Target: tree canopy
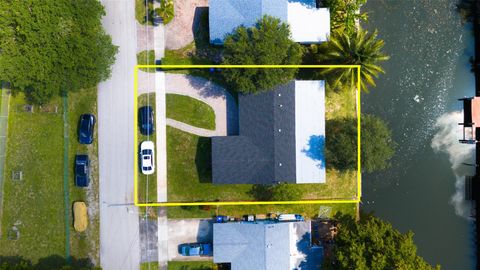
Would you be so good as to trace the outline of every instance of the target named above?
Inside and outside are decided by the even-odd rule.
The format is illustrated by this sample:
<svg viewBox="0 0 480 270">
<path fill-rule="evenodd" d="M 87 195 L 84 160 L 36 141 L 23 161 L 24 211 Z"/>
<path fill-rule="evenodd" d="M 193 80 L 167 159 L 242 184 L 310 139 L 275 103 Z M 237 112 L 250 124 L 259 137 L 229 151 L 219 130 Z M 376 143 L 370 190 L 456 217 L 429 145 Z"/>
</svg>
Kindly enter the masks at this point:
<svg viewBox="0 0 480 270">
<path fill-rule="evenodd" d="M 356 222 L 351 216 L 343 215 L 336 215 L 339 222 L 339 229 L 335 241 L 334 255 L 335 261 L 324 261 L 328 266 L 335 262 L 335 269 L 377 270 L 399 269 L 404 270 L 429 270 L 433 269 L 425 260 L 416 254 L 417 249 L 413 241 L 413 234 L 411 231 L 404 234 L 393 228 L 391 224 L 383 221 L 371 215 L 366 216 L 361 218 L 360 222 Z M 440 269 L 439 265 L 434 269 Z"/>
<path fill-rule="evenodd" d="M 259 64 L 277 65 L 300 64 L 302 59 L 303 49 L 301 46 L 290 39 L 290 30 L 288 25 L 273 17 L 265 16 L 249 29 L 243 26 L 238 27 L 234 32 L 226 37 L 224 44 L 224 59 L 223 64 Z M 255 93 L 271 89 L 277 85 L 288 82 L 295 77 L 297 69 L 224 69 L 223 74 L 226 81 L 236 90 L 243 93 Z"/>
<path fill-rule="evenodd" d="M 109 77 L 117 49 L 112 43 L 111 37 L 106 34 L 101 24 L 101 19 L 105 14 L 104 8 L 98 0 L 84 0 L 80 1 L 58 0 L 27 1 L 23 0 L 6 0 L 0 2 L 0 79 L 10 83 L 14 92 L 24 92 L 31 102 L 39 104 L 46 102 L 55 95 L 61 94 L 65 91 L 76 91 L 80 89 L 92 87 Z"/>
<path fill-rule="evenodd" d="M 383 120 L 372 115 L 364 114 L 361 118 L 361 154 L 362 170 L 369 172 L 379 171 L 388 168 L 390 160 L 395 153 L 396 144 L 391 137 L 391 131 Z M 356 169 L 357 163 L 357 119 L 353 118 L 338 119 L 328 120 L 326 124 L 326 156 L 327 166 L 330 165 L 340 170 Z"/>
<path fill-rule="evenodd" d="M 361 65 L 360 80 L 360 90 L 367 92 L 369 86 L 376 87 L 375 78 L 378 78 L 379 74 L 384 72 L 381 66 L 377 65 L 381 62 L 388 60 L 389 56 L 385 55 L 382 51 L 384 44 L 383 40 L 377 39 L 377 31 L 369 34 L 367 30 L 360 29 L 352 34 L 341 32 L 333 34 L 328 42 L 322 44 L 317 46 L 312 46 L 311 51 L 317 63 L 326 64 Z M 323 75 L 328 75 L 332 82 L 331 85 L 336 89 L 344 89 L 351 90 L 357 88 L 357 68 L 331 68 L 320 71 Z"/>
</svg>

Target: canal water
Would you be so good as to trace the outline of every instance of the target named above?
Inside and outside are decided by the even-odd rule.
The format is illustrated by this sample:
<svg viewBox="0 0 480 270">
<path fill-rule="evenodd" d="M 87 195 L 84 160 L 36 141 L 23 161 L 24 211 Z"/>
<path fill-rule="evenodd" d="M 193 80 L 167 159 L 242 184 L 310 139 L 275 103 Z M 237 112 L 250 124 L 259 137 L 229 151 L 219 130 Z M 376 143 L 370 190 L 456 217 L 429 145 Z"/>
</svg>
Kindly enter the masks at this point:
<svg viewBox="0 0 480 270">
<path fill-rule="evenodd" d="M 386 120 L 393 131 L 394 139 L 399 145 L 391 167 L 383 172 L 363 175 L 363 199 L 362 210 L 368 212 L 372 211 L 378 216 L 389 221 L 402 232 L 410 230 L 414 232 L 419 255 L 423 256 L 429 263 L 442 265 L 442 269 L 475 269 L 474 227 L 470 215 L 470 205 L 463 200 L 463 175 L 473 172 L 472 168 L 462 163 L 474 163 L 472 146 L 459 144 L 458 140 L 463 134 L 458 122 L 462 122 L 461 104 L 456 98 L 474 95 L 474 78 L 470 70 L 470 58 L 473 54 L 473 36 L 470 25 L 464 24 L 456 8 L 456 0 L 370 0 L 361 10 L 369 13 L 369 21 L 361 25 L 371 31 L 379 29 L 379 37 L 385 41 L 384 51 L 392 58 L 382 65 L 387 73 L 377 80 L 377 87 L 371 89 L 370 94 L 362 94 L 362 112 L 374 114 Z"/>
</svg>

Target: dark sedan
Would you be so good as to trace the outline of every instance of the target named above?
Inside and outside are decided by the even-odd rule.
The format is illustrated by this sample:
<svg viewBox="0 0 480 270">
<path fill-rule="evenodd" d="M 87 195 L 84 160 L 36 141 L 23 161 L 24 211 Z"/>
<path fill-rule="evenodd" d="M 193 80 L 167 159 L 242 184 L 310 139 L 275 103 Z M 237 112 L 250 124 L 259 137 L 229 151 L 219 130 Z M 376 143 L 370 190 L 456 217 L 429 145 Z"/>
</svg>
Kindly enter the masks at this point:
<svg viewBox="0 0 480 270">
<path fill-rule="evenodd" d="M 154 131 L 154 115 L 153 110 L 151 106 L 144 106 L 139 109 L 139 120 L 140 130 L 141 134 L 146 135 L 151 135 Z"/>
<path fill-rule="evenodd" d="M 95 116 L 91 114 L 82 114 L 80 117 L 78 131 L 78 135 L 79 143 L 82 144 L 91 144 L 93 141 L 93 137 L 95 121 Z"/>
<path fill-rule="evenodd" d="M 75 158 L 75 185 L 79 187 L 87 187 L 89 184 L 90 179 L 89 178 L 89 159 L 88 155 L 76 155 Z"/>
</svg>

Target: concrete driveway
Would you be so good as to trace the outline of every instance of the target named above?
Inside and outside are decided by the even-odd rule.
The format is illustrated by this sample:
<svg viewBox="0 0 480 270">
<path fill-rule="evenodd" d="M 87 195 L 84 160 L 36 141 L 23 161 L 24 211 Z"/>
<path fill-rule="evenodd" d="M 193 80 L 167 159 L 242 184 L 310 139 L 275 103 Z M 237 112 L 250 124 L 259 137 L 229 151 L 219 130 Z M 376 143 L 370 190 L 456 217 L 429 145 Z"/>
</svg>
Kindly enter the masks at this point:
<svg viewBox="0 0 480 270">
<path fill-rule="evenodd" d="M 99 152 L 100 224 L 100 266 L 105 270 L 139 269 L 140 259 L 139 234 L 139 216 L 137 208 L 133 204 L 133 168 L 134 156 L 133 133 L 133 68 L 136 63 L 136 23 L 134 15 L 135 10 L 134 1 L 128 0 L 102 0 L 107 15 L 101 20 L 107 33 L 111 35 L 113 43 L 119 47 L 115 63 L 112 67 L 112 78 L 98 85 L 98 130 Z"/>
<path fill-rule="evenodd" d="M 206 242 L 213 243 L 213 219 L 168 219 L 168 261 L 177 260 L 181 260 L 183 261 L 192 260 L 196 261 L 201 260 L 211 260 L 213 257 L 185 257 L 178 254 L 178 248 L 180 244 L 189 243 L 202 242 Z"/>
<path fill-rule="evenodd" d="M 219 136 L 234 135 L 238 133 L 238 109 L 234 98 L 222 87 L 214 83 L 203 78 L 189 75 L 181 74 L 165 73 L 165 87 L 166 93 L 185 95 L 197 99 L 206 103 L 214 110 L 216 129 L 213 131 L 204 130 L 181 123 L 177 123 L 169 119 L 167 123 L 171 126 L 187 132 L 202 136 Z"/>
</svg>

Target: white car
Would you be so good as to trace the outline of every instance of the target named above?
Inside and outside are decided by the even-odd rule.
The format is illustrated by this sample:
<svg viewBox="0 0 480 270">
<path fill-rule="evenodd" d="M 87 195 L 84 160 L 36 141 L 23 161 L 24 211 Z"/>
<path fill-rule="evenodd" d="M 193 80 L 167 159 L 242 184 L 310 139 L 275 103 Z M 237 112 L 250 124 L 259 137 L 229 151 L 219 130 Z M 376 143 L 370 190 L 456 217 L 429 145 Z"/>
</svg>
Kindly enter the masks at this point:
<svg viewBox="0 0 480 270">
<path fill-rule="evenodd" d="M 154 173 L 155 169 L 155 160 L 154 143 L 151 141 L 143 141 L 140 146 L 141 169 L 141 172 L 146 175 L 150 175 Z"/>
</svg>

